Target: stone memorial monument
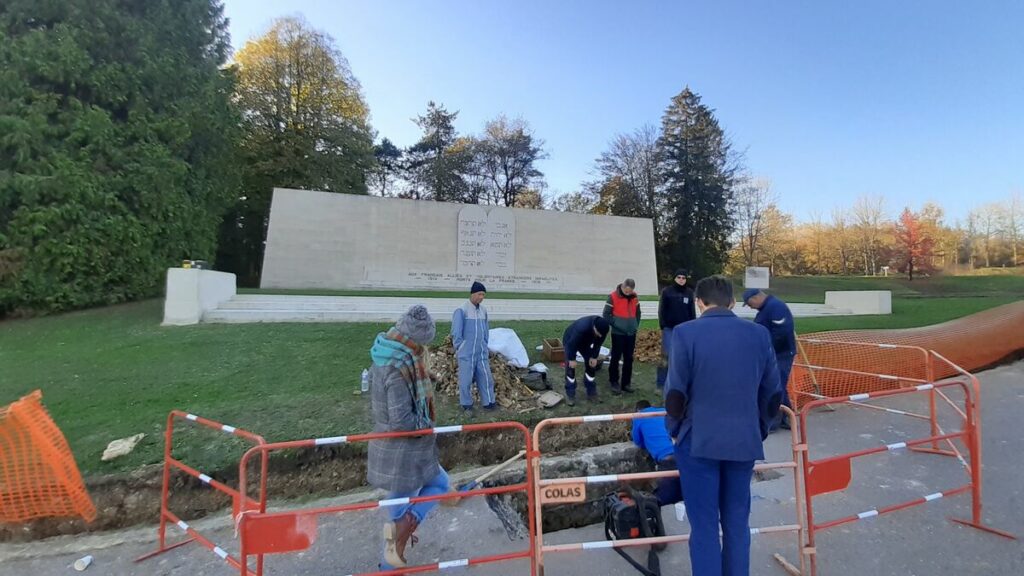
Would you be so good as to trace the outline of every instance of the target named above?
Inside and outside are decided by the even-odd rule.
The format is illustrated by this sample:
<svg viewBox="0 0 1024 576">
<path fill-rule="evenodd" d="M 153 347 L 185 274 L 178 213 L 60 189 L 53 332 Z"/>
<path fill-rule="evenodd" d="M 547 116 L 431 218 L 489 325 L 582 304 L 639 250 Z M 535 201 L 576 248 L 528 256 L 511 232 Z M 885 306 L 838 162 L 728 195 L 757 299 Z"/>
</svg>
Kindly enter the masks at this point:
<svg viewBox="0 0 1024 576">
<path fill-rule="evenodd" d="M 475 279 L 484 282 L 490 290 L 587 294 L 609 293 L 625 277 L 635 277 L 641 294 L 657 294 L 653 228 L 651 220 L 486 206 L 283 189 L 274 189 L 261 283 L 263 288 L 317 289 L 422 289 L 464 291 Z"/>
</svg>

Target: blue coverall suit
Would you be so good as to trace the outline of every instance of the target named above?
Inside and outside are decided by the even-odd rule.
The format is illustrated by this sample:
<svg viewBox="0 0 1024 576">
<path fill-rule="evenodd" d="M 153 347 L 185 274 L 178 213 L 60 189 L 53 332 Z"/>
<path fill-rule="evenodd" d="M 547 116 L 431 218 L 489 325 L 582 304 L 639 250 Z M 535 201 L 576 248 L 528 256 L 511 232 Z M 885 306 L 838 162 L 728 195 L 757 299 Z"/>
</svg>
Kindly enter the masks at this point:
<svg viewBox="0 0 1024 576">
<path fill-rule="evenodd" d="M 781 300 L 772 295 L 768 295 L 756 316 L 754 321 L 768 329 L 770 334 L 779 372 L 782 395 L 782 404 L 791 408 L 787 385 L 797 351 L 794 320 L 789 307 Z M 771 427 L 775 428 L 781 420 L 781 415 Z"/>
<path fill-rule="evenodd" d="M 454 311 L 452 322 L 452 335 L 458 364 L 459 376 L 460 404 L 464 407 L 473 407 L 472 388 L 473 382 L 476 382 L 482 406 L 489 406 L 495 403 L 495 385 L 489 365 L 488 343 L 489 337 L 488 311 L 482 304 L 477 306 L 467 301 L 464 305 Z"/>
<path fill-rule="evenodd" d="M 781 399 L 778 370 L 770 336 L 763 327 L 739 318 L 729 309 L 714 307 L 708 309 L 696 320 L 679 325 L 673 330 L 666 398 L 666 428 L 676 442 L 675 453 L 692 529 L 689 549 L 693 574 L 701 576 L 745 576 L 749 575 L 750 551 L 749 519 L 751 503 L 750 488 L 755 461 L 765 458 L 762 443 L 778 410 Z M 719 523 L 723 534 L 719 541 Z"/>
</svg>

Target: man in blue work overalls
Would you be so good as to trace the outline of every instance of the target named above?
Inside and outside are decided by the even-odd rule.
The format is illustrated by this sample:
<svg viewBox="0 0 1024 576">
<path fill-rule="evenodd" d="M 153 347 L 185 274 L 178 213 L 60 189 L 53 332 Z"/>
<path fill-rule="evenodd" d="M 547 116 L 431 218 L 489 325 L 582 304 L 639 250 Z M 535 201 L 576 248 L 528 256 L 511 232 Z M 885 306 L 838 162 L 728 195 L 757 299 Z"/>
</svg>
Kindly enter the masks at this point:
<svg viewBox="0 0 1024 576">
<path fill-rule="evenodd" d="M 742 296 L 744 304 L 759 311 L 754 321 L 768 329 L 770 333 L 779 371 L 783 405 L 792 408 L 787 387 L 789 377 L 797 351 L 794 321 L 793 316 L 788 306 L 780 299 L 756 289 L 746 289 Z M 781 413 L 770 428 L 771 432 L 779 428 L 790 429 L 790 424 Z"/>
<path fill-rule="evenodd" d="M 751 483 L 755 461 L 764 459 L 763 442 L 778 411 L 781 400 L 778 371 L 770 335 L 764 327 L 739 318 L 731 310 L 735 304 L 732 283 L 724 276 L 711 276 L 699 282 L 696 289 L 697 303 L 702 315 L 696 320 L 679 325 L 673 330 L 666 390 L 666 427 L 675 444 L 675 453 L 691 525 L 690 554 L 692 574 L 702 576 L 749 576 L 750 532 Z M 723 535 L 719 540 L 719 524 Z"/>
<path fill-rule="evenodd" d="M 460 403 L 464 411 L 469 412 L 473 410 L 472 384 L 476 383 L 482 408 L 489 411 L 498 409 L 495 399 L 495 385 L 489 364 L 489 353 L 488 349 L 489 333 L 488 313 L 482 303 L 486 295 L 486 289 L 482 283 L 473 281 L 469 301 L 454 311 L 452 322 L 452 336 L 457 359 L 459 376 Z"/>
<path fill-rule="evenodd" d="M 669 436 L 665 424 L 665 417 L 636 418 L 632 422 L 632 441 L 639 447 L 647 452 L 655 462 L 657 471 L 677 470 L 678 466 L 675 458 L 673 442 Z M 655 492 L 659 507 L 674 504 L 683 501 L 683 496 L 678 478 L 672 477 L 659 479 Z M 649 401 L 641 400 L 636 403 L 636 411 L 640 413 L 661 412 L 663 408 L 653 407 Z"/>
</svg>

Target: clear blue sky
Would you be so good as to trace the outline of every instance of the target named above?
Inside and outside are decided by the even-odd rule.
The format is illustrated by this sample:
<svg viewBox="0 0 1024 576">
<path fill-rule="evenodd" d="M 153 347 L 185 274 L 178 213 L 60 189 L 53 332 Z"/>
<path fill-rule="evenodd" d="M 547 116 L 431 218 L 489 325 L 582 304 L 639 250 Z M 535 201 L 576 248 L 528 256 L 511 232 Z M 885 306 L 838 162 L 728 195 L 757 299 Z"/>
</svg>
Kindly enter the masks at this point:
<svg viewBox="0 0 1024 576">
<path fill-rule="evenodd" d="M 362 85 L 376 130 L 402 147 L 413 143 L 420 133 L 410 119 L 423 112 L 429 99 L 460 111 L 457 126 L 461 133 L 474 133 L 499 113 L 526 118 L 546 144 L 550 158 L 541 164 L 552 192 L 571 192 L 590 177 L 594 160 L 614 135 L 650 122 L 656 125 L 671 97 L 687 85 L 703 96 L 745 157 L 751 174 L 772 179 L 784 209 L 803 219 L 816 210 L 827 216 L 833 207 L 851 205 L 860 194 L 883 195 L 890 213 L 931 200 L 941 203 L 954 220 L 980 204 L 1004 199 L 1024 185 L 1024 1 L 863 1 L 638 2 L 565 0 L 534 1 L 225 0 L 235 49 L 280 15 L 299 14 L 334 37 Z"/>
</svg>

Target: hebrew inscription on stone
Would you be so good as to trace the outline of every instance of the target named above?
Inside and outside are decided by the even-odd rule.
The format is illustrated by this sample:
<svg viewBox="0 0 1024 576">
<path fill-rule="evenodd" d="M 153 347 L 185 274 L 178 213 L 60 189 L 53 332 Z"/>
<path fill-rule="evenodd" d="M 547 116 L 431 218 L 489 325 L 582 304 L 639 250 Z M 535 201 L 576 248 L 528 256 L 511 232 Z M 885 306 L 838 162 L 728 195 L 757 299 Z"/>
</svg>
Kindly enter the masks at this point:
<svg viewBox="0 0 1024 576">
<path fill-rule="evenodd" d="M 458 219 L 457 270 L 459 274 L 484 275 L 511 275 L 515 273 L 515 216 L 511 210 L 496 207 L 491 209 L 489 214 L 482 206 L 470 205 L 460 210 Z"/>
</svg>

